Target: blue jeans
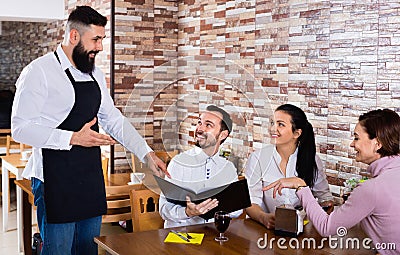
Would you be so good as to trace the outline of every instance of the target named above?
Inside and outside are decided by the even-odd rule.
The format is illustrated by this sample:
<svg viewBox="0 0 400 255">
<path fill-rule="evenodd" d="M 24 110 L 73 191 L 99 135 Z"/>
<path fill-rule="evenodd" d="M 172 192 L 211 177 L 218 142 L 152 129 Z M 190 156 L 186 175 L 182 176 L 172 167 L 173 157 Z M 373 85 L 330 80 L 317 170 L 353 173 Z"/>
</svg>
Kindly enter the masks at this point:
<svg viewBox="0 0 400 255">
<path fill-rule="evenodd" d="M 34 203 L 37 207 L 37 218 L 41 236 L 43 243 L 42 255 L 98 255 L 98 249 L 97 245 L 93 240 L 95 236 L 99 236 L 100 234 L 101 223 L 102 217 L 100 216 L 87 219 L 76 222 L 55 224 L 48 223 L 46 215 L 44 196 L 44 184 L 38 179 L 32 177 L 32 191 L 34 195 Z"/>
</svg>

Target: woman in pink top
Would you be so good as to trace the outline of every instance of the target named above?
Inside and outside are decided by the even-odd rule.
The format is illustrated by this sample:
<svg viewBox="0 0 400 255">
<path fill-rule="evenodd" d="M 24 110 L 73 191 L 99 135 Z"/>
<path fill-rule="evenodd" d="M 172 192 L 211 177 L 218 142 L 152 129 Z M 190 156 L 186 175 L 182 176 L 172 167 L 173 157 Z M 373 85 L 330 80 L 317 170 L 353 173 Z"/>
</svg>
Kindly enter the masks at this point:
<svg viewBox="0 0 400 255">
<path fill-rule="evenodd" d="M 360 116 L 354 131 L 354 139 L 350 146 L 356 151 L 356 161 L 369 164 L 368 170 L 373 178 L 360 184 L 354 189 L 346 202 L 336 210 L 329 215 L 320 207 L 304 181 L 297 177 L 283 178 L 263 188 L 263 190 L 273 189 L 273 195 L 275 198 L 277 191 L 280 195 L 282 188 L 296 189 L 296 193 L 314 226 L 322 236 L 334 235 L 339 227 L 344 227 L 348 229 L 360 222 L 364 231 L 373 241 L 375 247 L 380 254 L 399 254 L 400 250 L 400 138 L 400 117 L 396 112 L 387 109 L 371 111 Z M 387 249 L 379 249 L 383 246 Z"/>
</svg>

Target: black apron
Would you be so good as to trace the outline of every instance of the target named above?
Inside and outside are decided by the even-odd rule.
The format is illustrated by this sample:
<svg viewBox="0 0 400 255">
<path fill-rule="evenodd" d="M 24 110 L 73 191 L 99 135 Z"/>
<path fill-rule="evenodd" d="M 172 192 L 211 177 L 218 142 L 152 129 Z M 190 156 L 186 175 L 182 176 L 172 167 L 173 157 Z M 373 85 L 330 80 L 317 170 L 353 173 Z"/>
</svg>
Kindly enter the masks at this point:
<svg viewBox="0 0 400 255">
<path fill-rule="evenodd" d="M 48 223 L 65 223 L 78 221 L 105 214 L 107 210 L 104 181 L 101 162 L 101 152 L 99 146 L 93 147 L 85 147 L 73 145 L 70 151 L 64 150 L 42 149 L 44 178 L 44 194 L 47 219 Z M 97 116 L 101 100 L 101 92 L 97 82 L 91 74 L 93 81 L 76 82 L 68 69 L 65 71 L 73 86 L 75 93 L 75 101 L 72 109 L 67 117 L 57 128 L 74 132 L 78 131 L 88 122 Z M 97 122 L 90 128 L 97 132 L 100 130 Z M 57 53 L 55 52 L 56 58 L 60 63 Z"/>
</svg>

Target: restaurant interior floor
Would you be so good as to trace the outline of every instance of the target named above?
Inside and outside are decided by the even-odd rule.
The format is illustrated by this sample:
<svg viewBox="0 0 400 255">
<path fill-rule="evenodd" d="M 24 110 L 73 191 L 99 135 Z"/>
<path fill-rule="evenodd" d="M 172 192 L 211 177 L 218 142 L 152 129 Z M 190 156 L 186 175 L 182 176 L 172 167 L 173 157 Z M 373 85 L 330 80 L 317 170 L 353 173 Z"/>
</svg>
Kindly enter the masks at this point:
<svg viewBox="0 0 400 255">
<path fill-rule="evenodd" d="M 11 208 L 9 216 L 9 221 L 8 223 L 9 229 L 6 233 L 2 232 L 3 225 L 2 216 L 2 203 L 0 203 L 0 255 L 18 255 L 23 253 L 18 253 L 17 236 L 17 232 L 16 228 L 17 224 L 16 209 L 15 192 L 12 195 L 12 201 L 10 206 Z M 119 226 L 114 226 L 110 224 L 102 224 L 101 235 L 109 235 L 121 233 L 126 233 L 126 231 Z M 32 214 L 32 223 L 33 221 L 32 229 L 32 233 L 37 233 L 36 216 L 34 211 Z M 104 255 L 106 254 L 105 250 L 99 248 L 99 255 Z"/>
</svg>

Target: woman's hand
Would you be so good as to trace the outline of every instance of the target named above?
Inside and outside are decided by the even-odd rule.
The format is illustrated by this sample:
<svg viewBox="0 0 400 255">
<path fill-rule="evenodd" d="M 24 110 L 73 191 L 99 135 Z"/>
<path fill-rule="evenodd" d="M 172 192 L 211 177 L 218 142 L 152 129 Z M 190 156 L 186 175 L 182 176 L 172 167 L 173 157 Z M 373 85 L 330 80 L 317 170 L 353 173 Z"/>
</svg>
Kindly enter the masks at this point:
<svg viewBox="0 0 400 255">
<path fill-rule="evenodd" d="M 272 213 L 263 213 L 260 219 L 262 224 L 268 229 L 274 229 L 275 227 L 275 215 Z"/>
<path fill-rule="evenodd" d="M 275 217 L 274 213 L 266 213 L 260 206 L 256 204 L 252 204 L 251 206 L 245 209 L 247 215 L 251 217 L 254 220 L 260 223 L 269 229 L 274 229 L 275 225 Z"/>
<path fill-rule="evenodd" d="M 301 186 L 306 186 L 306 184 L 303 179 L 296 177 L 291 177 L 287 178 L 282 178 L 262 188 L 263 191 L 266 191 L 273 188 L 273 198 L 276 198 L 276 194 L 278 191 L 279 195 L 282 195 L 282 190 L 283 188 L 287 188 L 296 189 Z"/>
</svg>

